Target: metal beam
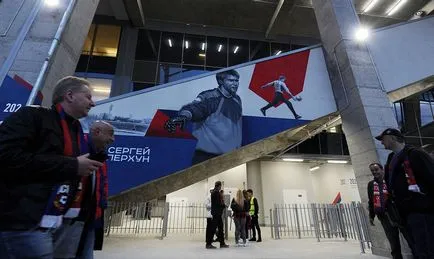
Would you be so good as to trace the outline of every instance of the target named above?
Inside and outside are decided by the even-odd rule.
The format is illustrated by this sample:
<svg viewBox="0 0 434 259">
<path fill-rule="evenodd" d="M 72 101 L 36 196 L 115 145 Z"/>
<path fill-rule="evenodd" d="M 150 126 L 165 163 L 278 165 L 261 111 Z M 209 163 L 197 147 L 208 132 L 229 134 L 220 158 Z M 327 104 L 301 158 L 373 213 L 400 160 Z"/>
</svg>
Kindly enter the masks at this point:
<svg viewBox="0 0 434 259">
<path fill-rule="evenodd" d="M 271 19 L 266 32 L 265 37 L 266 38 L 268 38 L 268 36 L 271 30 L 274 25 L 276 19 L 282 7 L 285 0 L 279 0 L 279 2 Z"/>
</svg>

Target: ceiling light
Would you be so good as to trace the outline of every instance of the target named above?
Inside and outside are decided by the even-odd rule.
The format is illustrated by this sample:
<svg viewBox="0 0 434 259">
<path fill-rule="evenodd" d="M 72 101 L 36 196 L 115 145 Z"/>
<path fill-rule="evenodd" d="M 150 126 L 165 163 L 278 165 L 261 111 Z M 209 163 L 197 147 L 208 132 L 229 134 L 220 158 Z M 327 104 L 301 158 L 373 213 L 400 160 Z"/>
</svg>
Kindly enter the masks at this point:
<svg viewBox="0 0 434 259">
<path fill-rule="evenodd" d="M 218 52 L 221 52 L 223 46 L 221 45 L 223 44 L 219 44 L 218 48 Z"/>
<path fill-rule="evenodd" d="M 275 55 L 276 55 L 276 56 L 281 54 L 283 52 L 280 50 L 278 50 Z"/>
<path fill-rule="evenodd" d="M 321 167 L 319 166 L 316 166 L 309 168 L 309 172 L 310 170 L 311 172 L 319 169 Z"/>
<path fill-rule="evenodd" d="M 57 7 L 59 4 L 59 0 L 45 0 L 45 4 L 50 7 Z"/>
<path fill-rule="evenodd" d="M 189 42 L 187 41 L 185 41 L 185 46 L 187 50 L 189 47 Z"/>
<path fill-rule="evenodd" d="M 360 42 L 364 42 L 368 38 L 370 33 L 368 28 L 364 27 L 360 27 L 356 30 L 355 35 L 355 40 L 356 40 Z"/>
<path fill-rule="evenodd" d="M 204 51 L 205 49 L 205 43 L 202 43 L 201 49 Z"/>
<path fill-rule="evenodd" d="M 169 47 L 172 47 L 173 46 L 172 43 L 171 39 L 168 39 Z"/>
<path fill-rule="evenodd" d="M 369 11 L 370 10 L 375 6 L 378 1 L 379 0 L 374 0 L 370 1 L 368 5 L 367 4 L 363 11 L 364 13 Z"/>
<path fill-rule="evenodd" d="M 238 52 L 239 48 L 239 46 L 236 46 L 234 50 L 234 54 L 236 54 Z"/>
<path fill-rule="evenodd" d="M 289 162 L 302 162 L 305 160 L 303 159 L 289 158 L 284 158 L 281 160 Z"/>
<path fill-rule="evenodd" d="M 330 129 L 329 127 L 329 132 L 332 133 L 337 133 L 337 131 L 336 127 L 331 127 Z"/>
<path fill-rule="evenodd" d="M 393 14 L 401 8 L 407 1 L 408 0 L 399 0 L 396 4 L 387 11 L 387 15 L 389 16 Z"/>
<path fill-rule="evenodd" d="M 327 160 L 327 163 L 336 164 L 344 164 L 348 163 L 348 161 L 344 160 Z"/>
<path fill-rule="evenodd" d="M 203 53 L 199 53 L 200 58 L 201 57 L 205 57 L 206 55 Z"/>
</svg>

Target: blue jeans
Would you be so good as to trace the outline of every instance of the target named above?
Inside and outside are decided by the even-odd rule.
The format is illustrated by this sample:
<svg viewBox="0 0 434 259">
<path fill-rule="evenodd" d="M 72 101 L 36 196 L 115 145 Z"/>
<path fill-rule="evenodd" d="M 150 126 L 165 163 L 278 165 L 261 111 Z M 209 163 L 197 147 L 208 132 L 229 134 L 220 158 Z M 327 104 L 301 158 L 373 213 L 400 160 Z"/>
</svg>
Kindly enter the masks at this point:
<svg viewBox="0 0 434 259">
<path fill-rule="evenodd" d="M 94 258 L 93 255 L 95 239 L 95 233 L 93 228 L 86 230 L 88 231 L 86 236 L 84 240 L 83 249 L 81 255 L 76 258 L 78 259 L 92 259 Z"/>
<path fill-rule="evenodd" d="M 39 230 L 18 231 L 0 231 L 0 259 L 22 259 L 26 258 L 51 259 L 53 258 L 53 240 L 52 236 L 53 234 L 51 230 Z"/>
</svg>

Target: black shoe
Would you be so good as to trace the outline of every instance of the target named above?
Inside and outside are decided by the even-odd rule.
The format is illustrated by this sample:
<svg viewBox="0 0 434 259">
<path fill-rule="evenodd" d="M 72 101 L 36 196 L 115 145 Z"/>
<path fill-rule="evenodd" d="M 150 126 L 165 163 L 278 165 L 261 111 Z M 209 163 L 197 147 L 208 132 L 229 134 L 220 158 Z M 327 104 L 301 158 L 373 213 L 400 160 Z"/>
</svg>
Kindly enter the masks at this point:
<svg viewBox="0 0 434 259">
<path fill-rule="evenodd" d="M 248 240 L 250 241 L 256 241 L 256 238 L 254 237 L 250 239 Z"/>
<path fill-rule="evenodd" d="M 206 249 L 216 249 L 216 247 L 212 245 L 206 245 Z"/>
<path fill-rule="evenodd" d="M 266 116 L 266 110 L 263 108 L 261 108 L 260 111 L 262 112 L 263 116 Z"/>
<path fill-rule="evenodd" d="M 229 245 L 228 245 L 224 243 L 222 244 L 220 244 L 220 248 L 229 248 Z"/>
<path fill-rule="evenodd" d="M 262 242 L 262 239 L 260 238 L 255 242 Z"/>
</svg>

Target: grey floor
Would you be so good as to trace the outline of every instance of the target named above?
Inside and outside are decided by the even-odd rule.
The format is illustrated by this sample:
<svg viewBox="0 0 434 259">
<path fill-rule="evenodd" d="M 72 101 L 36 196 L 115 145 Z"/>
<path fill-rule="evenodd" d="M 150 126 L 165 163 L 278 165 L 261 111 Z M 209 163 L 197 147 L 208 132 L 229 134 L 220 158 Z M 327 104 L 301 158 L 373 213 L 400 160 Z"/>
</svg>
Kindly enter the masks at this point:
<svg viewBox="0 0 434 259">
<path fill-rule="evenodd" d="M 163 258 L 203 258 L 210 259 L 217 258 L 221 259 L 228 258 L 226 259 L 281 258 L 329 258 L 333 259 L 346 258 L 352 258 L 379 259 L 385 257 L 373 256 L 368 250 L 366 254 L 361 254 L 359 242 L 353 241 L 322 241 L 318 243 L 315 239 L 283 239 L 279 240 L 265 239 L 262 243 L 250 242 L 247 247 L 235 247 L 233 241 L 229 241 L 230 248 L 210 250 L 205 249 L 205 245 L 200 236 L 180 236 L 170 236 L 161 241 L 155 237 L 139 237 L 135 238 L 127 237 L 113 237 L 106 238 L 103 251 L 95 253 L 97 259 L 120 259 L 129 258 L 133 259 L 146 258 L 158 259 Z"/>
</svg>

